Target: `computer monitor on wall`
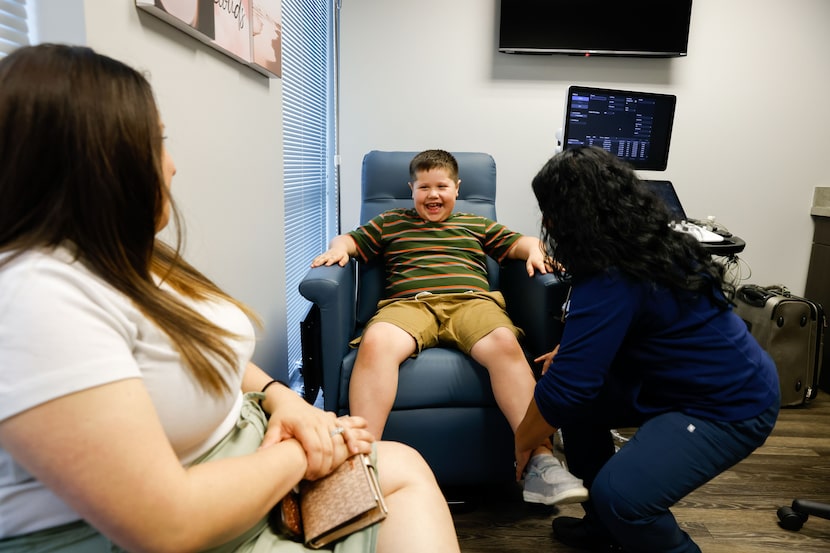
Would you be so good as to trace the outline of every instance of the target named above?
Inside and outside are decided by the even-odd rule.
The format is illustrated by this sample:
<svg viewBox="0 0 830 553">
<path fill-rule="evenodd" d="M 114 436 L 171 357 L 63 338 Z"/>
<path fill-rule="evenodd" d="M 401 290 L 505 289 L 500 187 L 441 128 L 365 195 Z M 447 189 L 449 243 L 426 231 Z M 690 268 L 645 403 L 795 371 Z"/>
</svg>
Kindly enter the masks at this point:
<svg viewBox="0 0 830 553">
<path fill-rule="evenodd" d="M 562 140 L 562 148 L 567 149 L 586 145 L 599 146 L 632 165 L 635 169 L 661 171 L 666 170 L 676 102 L 676 96 L 672 95 L 579 86 L 569 87 L 567 99 L 565 123 Z"/>
</svg>

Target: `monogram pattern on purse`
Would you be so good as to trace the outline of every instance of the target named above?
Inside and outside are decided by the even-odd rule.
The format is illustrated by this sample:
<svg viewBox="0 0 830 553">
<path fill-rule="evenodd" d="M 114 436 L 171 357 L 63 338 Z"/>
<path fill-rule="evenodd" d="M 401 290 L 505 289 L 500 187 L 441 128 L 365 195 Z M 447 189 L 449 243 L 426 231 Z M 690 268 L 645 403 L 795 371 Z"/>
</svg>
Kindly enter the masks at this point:
<svg viewBox="0 0 830 553">
<path fill-rule="evenodd" d="M 385 518 L 387 511 L 376 475 L 368 456 L 360 454 L 350 458 L 328 476 L 316 481 L 303 481 L 300 485 L 300 505 L 305 541 L 309 547 L 318 548 Z"/>
</svg>

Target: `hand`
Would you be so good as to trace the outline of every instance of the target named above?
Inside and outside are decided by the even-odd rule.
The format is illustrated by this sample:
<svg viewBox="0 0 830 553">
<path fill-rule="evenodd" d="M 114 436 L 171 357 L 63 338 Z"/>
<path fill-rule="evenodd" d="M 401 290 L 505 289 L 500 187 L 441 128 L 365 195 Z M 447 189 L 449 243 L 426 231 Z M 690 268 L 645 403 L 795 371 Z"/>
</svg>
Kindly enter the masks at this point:
<svg viewBox="0 0 830 553">
<path fill-rule="evenodd" d="M 531 456 L 532 450 L 516 450 L 515 453 L 516 462 L 515 460 L 516 478 L 516 482 L 521 480 L 526 466 Z"/>
<path fill-rule="evenodd" d="M 370 453 L 371 449 L 371 444 L 375 441 L 375 437 L 367 430 L 368 426 L 367 422 L 363 417 L 344 415 L 336 419 L 337 426 L 329 432 L 333 439 L 338 433 L 342 438 L 347 447 L 350 454 L 365 453 Z M 341 431 L 337 430 L 340 428 L 344 429 Z"/>
<path fill-rule="evenodd" d="M 271 409 L 268 427 L 260 448 L 264 448 L 289 438 L 296 438 L 302 446 L 306 454 L 308 465 L 305 478 L 314 479 L 329 473 L 348 457 L 357 453 L 369 453 L 374 437 L 366 430 L 367 422 L 360 417 L 345 416 L 337 418 L 333 412 L 327 412 L 313 407 L 294 392 L 284 387 L 277 388 L 271 387 L 269 391 L 268 405 Z M 343 428 L 342 433 L 332 433 L 338 428 Z"/>
<path fill-rule="evenodd" d="M 548 353 L 538 357 L 533 360 L 537 363 L 543 362 L 541 373 L 543 375 L 546 373 L 559 349 L 559 344 L 554 349 L 554 350 Z"/>
<path fill-rule="evenodd" d="M 309 463 L 303 479 L 316 480 L 329 474 L 350 457 L 358 453 L 370 454 L 372 448 L 371 444 L 375 438 L 366 430 L 367 424 L 364 418 L 358 417 L 344 416 L 336 419 L 337 424 L 329 433 L 333 446 L 332 463 L 328 466 L 322 465 L 318 467 Z"/>
<path fill-rule="evenodd" d="M 551 269 L 546 262 L 548 258 L 541 249 L 531 247 L 526 262 L 526 267 L 529 276 L 533 276 L 536 270 L 541 274 L 546 274 Z"/>
<path fill-rule="evenodd" d="M 314 258 L 311 264 L 311 267 L 326 266 L 337 264 L 344 267 L 348 262 L 351 257 L 347 251 L 334 248 L 332 248 Z"/>
</svg>

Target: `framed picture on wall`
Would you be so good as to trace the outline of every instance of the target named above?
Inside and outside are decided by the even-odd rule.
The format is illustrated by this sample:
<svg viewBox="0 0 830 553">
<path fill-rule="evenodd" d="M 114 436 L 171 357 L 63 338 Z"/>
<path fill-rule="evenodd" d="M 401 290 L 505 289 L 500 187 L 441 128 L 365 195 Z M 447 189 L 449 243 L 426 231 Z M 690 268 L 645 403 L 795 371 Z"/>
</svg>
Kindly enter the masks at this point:
<svg viewBox="0 0 830 553">
<path fill-rule="evenodd" d="M 281 77 L 281 9 L 280 0 L 136 0 L 136 7 L 159 18 L 191 36 L 267 76 Z"/>
<path fill-rule="evenodd" d="M 281 0 L 252 0 L 252 53 L 253 61 L 256 65 L 264 68 L 276 76 L 281 76 L 281 40 L 282 36 L 281 17 Z"/>
</svg>

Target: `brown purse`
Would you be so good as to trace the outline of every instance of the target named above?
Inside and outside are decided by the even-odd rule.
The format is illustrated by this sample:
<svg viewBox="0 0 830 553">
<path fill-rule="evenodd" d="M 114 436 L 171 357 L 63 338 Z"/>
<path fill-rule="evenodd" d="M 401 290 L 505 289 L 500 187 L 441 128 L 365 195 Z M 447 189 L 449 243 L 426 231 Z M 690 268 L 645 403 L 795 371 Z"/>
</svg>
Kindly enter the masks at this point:
<svg viewBox="0 0 830 553">
<path fill-rule="evenodd" d="M 303 531 L 299 503 L 299 496 L 296 490 L 292 490 L 269 512 L 268 522 L 271 528 L 274 532 L 299 542 L 303 542 Z"/>
<path fill-rule="evenodd" d="M 376 472 L 368 455 L 360 454 L 348 459 L 329 475 L 316 481 L 301 481 L 298 492 L 290 492 L 274 509 L 269 520 L 275 530 L 298 541 L 303 541 L 309 548 L 318 549 L 334 541 L 384 519 L 388 511 L 381 491 Z"/>
</svg>

